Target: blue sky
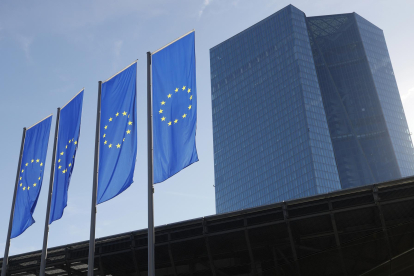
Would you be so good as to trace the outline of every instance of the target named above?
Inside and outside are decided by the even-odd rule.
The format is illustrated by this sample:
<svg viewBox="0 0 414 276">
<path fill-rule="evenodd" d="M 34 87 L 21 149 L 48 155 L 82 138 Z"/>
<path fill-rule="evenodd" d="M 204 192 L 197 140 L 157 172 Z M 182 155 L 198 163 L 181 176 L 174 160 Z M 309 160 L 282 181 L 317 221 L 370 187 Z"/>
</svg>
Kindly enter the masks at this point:
<svg viewBox="0 0 414 276">
<path fill-rule="evenodd" d="M 22 128 L 33 124 L 51 113 L 55 116 L 57 107 L 62 106 L 84 87 L 85 91 L 81 133 L 76 163 L 71 182 L 68 205 L 62 218 L 50 226 L 49 247 L 86 240 L 89 236 L 89 229 L 95 123 L 96 117 L 97 85 L 99 80 L 105 80 L 138 58 L 137 100 L 138 116 L 138 154 L 133 185 L 121 195 L 98 206 L 96 238 L 147 227 L 146 102 L 146 51 L 154 51 L 192 29 L 196 31 L 198 111 L 197 146 L 200 161 L 192 165 L 155 188 L 155 225 L 161 225 L 215 214 L 214 191 L 214 172 L 209 59 L 210 48 L 268 16 L 291 3 L 310 16 L 356 12 L 384 30 L 388 46 L 410 129 L 414 131 L 414 37 L 413 1 L 351 0 L 347 1 L 323 0 L 306 1 L 302 0 L 285 1 L 255 0 L 156 0 L 138 1 L 132 0 L 112 1 L 108 0 L 90 1 L 0 1 L 0 3 L 0 167 L 0 257 L 3 256 L 18 158 Z M 10 255 L 41 249 L 47 197 L 48 178 L 46 176 L 34 216 L 36 223 L 20 236 L 11 241 Z M 45 176 L 49 175 L 53 140 L 50 136 Z"/>
</svg>

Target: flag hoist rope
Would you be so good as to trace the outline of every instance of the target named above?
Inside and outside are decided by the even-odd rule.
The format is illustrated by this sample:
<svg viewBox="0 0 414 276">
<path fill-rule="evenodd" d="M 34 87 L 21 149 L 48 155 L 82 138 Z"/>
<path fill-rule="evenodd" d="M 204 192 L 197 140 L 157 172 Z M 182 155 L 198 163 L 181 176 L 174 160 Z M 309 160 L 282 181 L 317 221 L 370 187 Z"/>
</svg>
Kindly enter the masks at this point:
<svg viewBox="0 0 414 276">
<path fill-rule="evenodd" d="M 20 154 L 18 164 L 16 177 L 15 186 L 12 202 L 12 204 L 9 223 L 5 248 L 5 251 L 3 259 L 2 267 L 1 276 L 6 276 L 6 274 L 8 266 L 8 259 L 10 244 L 10 240 L 14 215 L 14 210 L 16 198 L 20 170 L 22 159 L 25 140 L 26 132 L 26 128 L 23 128 L 23 132 L 21 144 Z"/>
<path fill-rule="evenodd" d="M 52 158 L 49 187 L 47 206 L 44 231 L 43 243 L 41 259 L 40 272 L 39 276 L 43 276 L 45 275 L 45 271 L 47 254 L 47 247 L 49 227 L 50 210 L 52 197 L 54 177 L 55 165 L 56 152 L 58 139 L 59 126 L 60 118 L 60 112 L 61 108 L 57 108 L 57 114 L 55 131 L 53 151 Z"/>
<path fill-rule="evenodd" d="M 98 94 L 97 113 L 96 126 L 95 149 L 94 163 L 93 176 L 93 183 L 92 198 L 91 213 L 90 236 L 89 245 L 88 268 L 88 276 L 94 276 L 94 269 L 95 247 L 95 236 L 96 216 L 97 186 L 98 182 L 99 162 L 99 152 L 100 130 L 101 104 L 101 91 L 102 83 L 100 80 L 98 83 Z"/>
<path fill-rule="evenodd" d="M 151 81 L 151 52 L 147 52 L 147 124 L 148 158 L 148 276 L 155 276 L 154 246 L 155 239 L 154 236 L 154 226 L 153 195 L 154 191 L 153 182 L 153 155 L 152 122 L 152 104 Z"/>
</svg>

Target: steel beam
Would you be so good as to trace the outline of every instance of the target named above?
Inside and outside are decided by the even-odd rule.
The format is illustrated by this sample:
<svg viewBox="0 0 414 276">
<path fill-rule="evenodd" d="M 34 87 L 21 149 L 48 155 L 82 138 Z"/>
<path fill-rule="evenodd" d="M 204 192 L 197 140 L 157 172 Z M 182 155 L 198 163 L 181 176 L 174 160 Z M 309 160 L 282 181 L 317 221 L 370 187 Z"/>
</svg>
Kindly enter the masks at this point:
<svg viewBox="0 0 414 276">
<path fill-rule="evenodd" d="M 249 254 L 249 256 L 251 264 L 251 274 L 252 276 L 258 273 L 256 270 L 256 268 L 253 254 L 249 237 L 247 228 L 246 230 L 245 228 L 244 233 L 246 242 Z M 247 219 L 244 219 L 244 225 L 246 228 L 247 224 Z"/>
<path fill-rule="evenodd" d="M 333 209 L 331 201 L 328 202 L 329 205 L 330 215 L 332 226 L 334 232 L 336 244 L 340 258 L 341 265 L 343 274 L 345 276 L 347 276 L 347 273 L 343 257 L 343 254 L 341 245 L 337 228 L 335 217 L 333 212 Z"/>
<path fill-rule="evenodd" d="M 376 206 L 377 205 L 381 222 L 383 233 L 384 233 L 387 250 L 389 261 L 390 259 L 389 266 L 389 272 L 391 276 L 391 260 L 393 256 L 391 247 L 388 233 L 385 221 L 382 210 L 382 208 L 379 196 L 378 195 L 378 187 L 377 185 L 373 185 L 373 195 L 375 202 Z"/>
<path fill-rule="evenodd" d="M 170 244 L 171 238 L 169 232 L 168 235 L 168 248 L 169 256 L 172 268 L 173 268 L 174 275 L 177 276 L 177 272 L 175 264 L 172 253 L 171 246 L 171 242 Z"/>
<path fill-rule="evenodd" d="M 283 202 L 282 206 L 283 212 L 284 220 L 286 224 L 287 229 L 289 236 L 290 243 L 293 257 L 295 264 L 296 272 L 298 276 L 301 276 L 300 268 L 296 251 L 295 244 L 291 230 L 289 217 L 288 210 L 286 202 Z"/>
<path fill-rule="evenodd" d="M 99 258 L 99 266 L 100 274 L 101 276 L 105 276 L 106 274 L 105 275 L 105 270 L 102 263 L 102 256 L 100 253 Z M 100 252 L 102 252 L 102 246 L 100 249 Z"/>
<path fill-rule="evenodd" d="M 135 272 L 136 276 L 139 276 L 140 274 L 140 272 L 137 259 L 136 257 L 135 248 L 135 239 L 133 234 L 130 235 L 131 243 L 131 249 L 132 257 L 135 269 Z"/>
<path fill-rule="evenodd" d="M 207 251 L 209 260 L 209 264 L 210 268 L 211 271 L 213 276 L 216 276 L 216 271 L 210 248 L 209 244 L 208 233 L 208 228 L 206 224 L 206 222 L 203 217 L 203 234 Z"/>
</svg>

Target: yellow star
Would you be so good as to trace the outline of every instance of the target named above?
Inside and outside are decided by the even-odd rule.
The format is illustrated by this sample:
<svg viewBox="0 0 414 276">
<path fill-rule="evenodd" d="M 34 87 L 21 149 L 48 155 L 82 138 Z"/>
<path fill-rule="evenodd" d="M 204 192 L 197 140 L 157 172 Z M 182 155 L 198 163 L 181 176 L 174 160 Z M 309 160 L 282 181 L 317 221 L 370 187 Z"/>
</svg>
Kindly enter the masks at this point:
<svg viewBox="0 0 414 276">
<path fill-rule="evenodd" d="M 185 90 L 186 86 L 183 86 L 182 90 Z"/>
<path fill-rule="evenodd" d="M 190 97 L 190 100 L 192 100 L 192 94 Z"/>
<path fill-rule="evenodd" d="M 71 167 L 71 163 L 67 166 Z"/>
<path fill-rule="evenodd" d="M 23 177 L 20 177 L 20 181 L 22 178 Z"/>
<path fill-rule="evenodd" d="M 61 159 L 60 160 L 59 158 L 58 163 L 60 163 Z"/>
<path fill-rule="evenodd" d="M 32 163 L 35 161 L 32 159 L 31 162 Z"/>
<path fill-rule="evenodd" d="M 30 187 L 28 185 L 27 189 L 30 190 Z"/>
<path fill-rule="evenodd" d="M 120 149 L 121 145 L 119 143 L 116 145 L 118 149 L 119 147 Z"/>
<path fill-rule="evenodd" d="M 40 177 L 37 179 L 40 180 L 42 178 Z"/>
<path fill-rule="evenodd" d="M 123 143 L 125 140 L 125 138 L 123 138 Z"/>
<path fill-rule="evenodd" d="M 20 171 L 23 173 L 24 171 L 25 170 Z"/>
<path fill-rule="evenodd" d="M 63 155 L 64 153 L 65 152 L 61 152 L 60 155 Z"/>
<path fill-rule="evenodd" d="M 36 162 L 37 163 L 41 160 L 37 159 Z"/>
<path fill-rule="evenodd" d="M 188 108 L 190 111 L 192 107 L 190 104 Z"/>
<path fill-rule="evenodd" d="M 116 116 L 119 116 L 119 113 L 117 111 Z"/>
<path fill-rule="evenodd" d="M 43 163 L 41 163 L 40 166 L 43 166 Z"/>
<path fill-rule="evenodd" d="M 71 140 L 69 140 L 69 145 L 71 142 Z"/>
<path fill-rule="evenodd" d="M 28 166 L 28 163 L 24 164 L 27 166 Z"/>
<path fill-rule="evenodd" d="M 125 111 L 122 113 L 124 117 L 125 115 L 126 117 L 127 113 Z"/>
<path fill-rule="evenodd" d="M 74 139 L 75 138 L 72 138 L 72 142 Z"/>
<path fill-rule="evenodd" d="M 77 141 L 75 141 L 74 143 L 76 146 L 77 142 Z"/>
<path fill-rule="evenodd" d="M 109 144 L 109 148 L 113 147 L 112 146 L 112 144 Z"/>
<path fill-rule="evenodd" d="M 104 134 L 103 137 L 104 139 L 106 136 L 106 134 Z"/>
<path fill-rule="evenodd" d="M 112 120 L 112 118 L 110 118 L 109 121 L 110 123 Z"/>
<path fill-rule="evenodd" d="M 67 150 L 67 146 L 66 144 L 66 148 Z"/>
<path fill-rule="evenodd" d="M 35 188 L 37 184 L 35 183 L 33 185 Z"/>
<path fill-rule="evenodd" d="M 133 124 L 130 120 L 128 124 L 128 125 L 132 125 Z"/>
<path fill-rule="evenodd" d="M 61 167 L 61 166 L 59 166 L 58 168 L 60 171 Z"/>
<path fill-rule="evenodd" d="M 187 114 L 185 114 L 181 117 L 186 118 Z"/>
<path fill-rule="evenodd" d="M 130 130 L 127 130 L 126 133 L 129 134 L 130 134 Z"/>
<path fill-rule="evenodd" d="M 176 87 L 175 92 L 178 92 L 179 89 L 177 88 Z"/>
<path fill-rule="evenodd" d="M 166 117 L 162 117 L 161 120 L 164 121 L 165 121 Z"/>
<path fill-rule="evenodd" d="M 162 100 L 161 105 L 165 105 L 165 101 L 163 101 Z"/>
<path fill-rule="evenodd" d="M 63 170 L 62 172 L 63 174 L 66 173 L 66 170 Z"/>
<path fill-rule="evenodd" d="M 20 183 L 20 188 L 22 185 L 22 183 Z"/>
<path fill-rule="evenodd" d="M 106 139 L 104 142 L 105 146 L 107 143 Z"/>
<path fill-rule="evenodd" d="M 171 94 L 167 94 L 169 95 L 166 97 L 171 98 Z"/>
<path fill-rule="evenodd" d="M 188 93 L 192 92 L 191 91 L 191 89 L 188 89 Z"/>
<path fill-rule="evenodd" d="M 161 108 L 159 111 L 159 114 L 163 113 L 163 110 Z"/>
<path fill-rule="evenodd" d="M 170 122 L 172 121 L 168 122 L 168 126 L 171 126 L 172 122 Z"/>
<path fill-rule="evenodd" d="M 174 120 L 174 121 L 175 125 L 178 121 L 178 119 Z"/>
<path fill-rule="evenodd" d="M 23 190 L 27 189 L 25 188 L 27 187 L 23 187 Z"/>
<path fill-rule="evenodd" d="M 103 128 L 106 130 L 107 129 L 107 125 Z"/>
</svg>

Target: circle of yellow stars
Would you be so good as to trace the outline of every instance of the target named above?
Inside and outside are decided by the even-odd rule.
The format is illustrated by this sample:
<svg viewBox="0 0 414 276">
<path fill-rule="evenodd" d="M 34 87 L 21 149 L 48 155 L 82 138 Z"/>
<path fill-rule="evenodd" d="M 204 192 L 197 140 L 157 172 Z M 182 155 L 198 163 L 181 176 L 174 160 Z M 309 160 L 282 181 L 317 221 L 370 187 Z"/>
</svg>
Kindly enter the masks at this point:
<svg viewBox="0 0 414 276">
<path fill-rule="evenodd" d="M 30 169 L 29 166 L 30 165 L 39 165 L 40 169 L 42 169 L 44 163 L 40 162 L 40 159 L 31 159 L 30 162 L 25 163 L 22 167 L 19 179 L 19 188 L 20 188 L 24 191 L 29 191 L 37 186 L 37 183 L 35 183 L 25 186 L 23 185 L 22 176 L 22 174 L 26 171 L 24 170 Z M 40 175 L 38 179 L 39 181 L 41 180 L 41 176 Z"/>
<path fill-rule="evenodd" d="M 114 117 L 115 118 L 111 117 L 108 120 L 108 124 L 104 126 L 104 132 L 108 129 L 108 125 L 110 125 L 113 120 L 119 117 L 122 117 L 127 116 L 128 119 L 131 116 L 125 111 L 121 113 L 117 112 Z M 114 148 L 120 149 L 122 145 L 123 144 L 118 143 L 115 145 L 114 145 L 106 140 L 106 134 L 105 132 L 102 136 L 102 137 L 104 140 L 103 144 L 106 146 L 108 146 L 109 149 Z M 123 138 L 122 142 L 126 141 L 125 140 L 125 137 L 131 134 L 131 130 L 129 128 L 131 128 L 133 124 L 134 123 L 130 120 L 128 120 L 128 128 L 126 131 Z"/>
<path fill-rule="evenodd" d="M 68 148 L 68 144 L 69 146 L 72 145 L 77 146 L 78 141 L 74 141 L 74 138 L 73 138 L 69 140 L 67 145 L 65 147 L 66 150 Z M 58 162 L 59 163 L 58 170 L 60 170 L 62 169 L 61 162 L 62 161 L 60 157 L 63 157 L 65 153 L 64 151 L 63 151 L 59 153 L 59 157 Z M 66 168 L 62 170 L 62 174 L 63 174 L 67 173 L 68 169 Z M 69 169 L 71 166 L 72 168 L 72 165 L 73 161 L 68 164 Z M 75 157 L 73 154 L 72 159 L 76 158 Z"/>
<path fill-rule="evenodd" d="M 161 119 L 162 122 L 167 122 L 168 127 L 169 126 L 172 126 L 173 124 L 177 124 L 181 118 L 184 119 L 188 118 L 186 113 L 183 114 L 180 119 L 176 118 L 170 118 L 169 120 L 164 116 L 162 106 L 166 104 L 165 100 L 161 101 L 161 107 L 158 113 L 162 116 Z M 191 88 L 189 88 L 185 86 L 183 86 L 180 90 L 178 87 L 174 90 L 174 94 L 180 92 L 186 92 L 190 95 L 189 96 L 190 103 L 188 107 L 189 112 L 192 108 L 191 101 L 193 97 L 190 93 L 191 93 Z M 167 96 L 167 102 L 169 98 L 170 99 L 171 99 L 173 94 L 169 93 Z"/>
</svg>

